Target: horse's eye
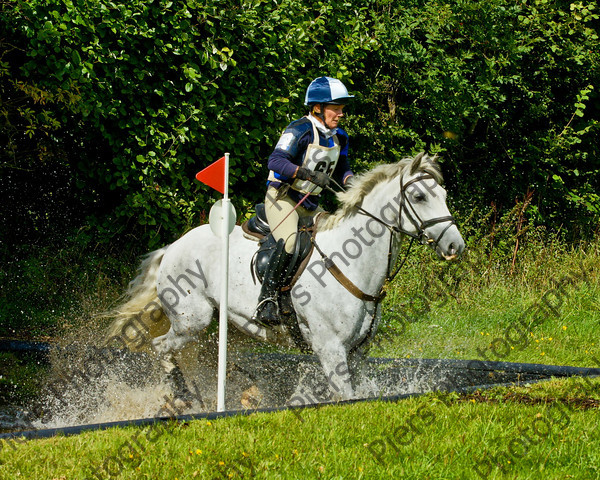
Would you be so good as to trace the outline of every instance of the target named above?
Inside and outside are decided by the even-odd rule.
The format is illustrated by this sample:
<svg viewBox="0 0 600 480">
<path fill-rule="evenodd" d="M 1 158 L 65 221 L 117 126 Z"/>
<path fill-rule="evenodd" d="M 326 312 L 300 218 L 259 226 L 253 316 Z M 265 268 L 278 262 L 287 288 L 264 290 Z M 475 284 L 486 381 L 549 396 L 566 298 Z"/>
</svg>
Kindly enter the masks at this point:
<svg viewBox="0 0 600 480">
<path fill-rule="evenodd" d="M 414 194 L 414 200 L 417 202 L 423 202 L 426 200 L 426 196 L 424 193 L 420 192 Z"/>
</svg>

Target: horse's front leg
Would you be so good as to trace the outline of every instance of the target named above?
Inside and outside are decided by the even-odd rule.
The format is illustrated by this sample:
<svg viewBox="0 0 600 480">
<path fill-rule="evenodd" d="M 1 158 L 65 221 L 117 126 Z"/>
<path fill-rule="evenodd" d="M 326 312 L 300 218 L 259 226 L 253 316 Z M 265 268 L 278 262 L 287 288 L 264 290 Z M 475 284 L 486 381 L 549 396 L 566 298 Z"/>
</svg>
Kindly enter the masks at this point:
<svg viewBox="0 0 600 480">
<path fill-rule="evenodd" d="M 347 351 L 339 341 L 335 340 L 331 340 L 321 345 L 317 345 L 313 344 L 313 350 L 320 360 L 325 376 L 332 400 L 336 401 L 352 399 L 354 396 L 354 391 L 352 385 L 352 378 L 348 362 Z"/>
<path fill-rule="evenodd" d="M 377 385 L 376 381 L 368 375 L 368 366 L 366 361 L 369 349 L 368 345 L 364 344 L 364 345 L 353 350 L 348 357 L 348 362 L 354 390 L 356 396 L 359 397 L 378 396 L 380 392 L 380 388 Z"/>
</svg>

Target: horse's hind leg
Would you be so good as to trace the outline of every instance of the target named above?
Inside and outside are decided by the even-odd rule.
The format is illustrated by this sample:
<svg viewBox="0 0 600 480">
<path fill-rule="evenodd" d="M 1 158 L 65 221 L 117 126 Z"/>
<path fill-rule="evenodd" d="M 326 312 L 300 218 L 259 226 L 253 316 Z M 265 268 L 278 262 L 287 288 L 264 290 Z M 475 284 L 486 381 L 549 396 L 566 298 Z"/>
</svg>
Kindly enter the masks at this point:
<svg viewBox="0 0 600 480">
<path fill-rule="evenodd" d="M 214 311 L 211 305 L 206 302 L 202 305 L 195 304 L 193 307 L 193 313 L 187 314 L 186 313 L 176 314 L 170 311 L 168 315 L 171 322 L 171 327 L 167 333 L 154 339 L 152 343 L 154 351 L 159 355 L 161 364 L 173 391 L 175 399 L 183 400 L 186 403 L 191 403 L 193 396 L 186 384 L 183 374 L 176 360 L 175 355 L 191 342 L 196 341 L 198 334 L 208 326 L 212 319 Z"/>
</svg>

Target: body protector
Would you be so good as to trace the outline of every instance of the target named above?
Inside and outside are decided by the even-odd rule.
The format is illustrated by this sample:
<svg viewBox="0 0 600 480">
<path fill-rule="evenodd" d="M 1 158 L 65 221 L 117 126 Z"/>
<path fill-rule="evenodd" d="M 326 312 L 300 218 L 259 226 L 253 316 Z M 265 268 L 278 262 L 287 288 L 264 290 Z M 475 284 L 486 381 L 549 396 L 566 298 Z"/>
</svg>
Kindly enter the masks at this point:
<svg viewBox="0 0 600 480">
<path fill-rule="evenodd" d="M 316 172 L 321 172 L 326 173 L 330 178 L 335 168 L 340 157 L 340 144 L 337 135 L 333 135 L 333 147 L 325 147 L 319 144 L 319 132 L 313 123 L 313 130 L 314 140 L 308 147 L 304 156 L 304 160 L 301 167 L 307 168 Z M 322 188 L 307 180 L 301 180 L 297 178 L 292 185 L 292 188 L 302 193 L 310 193 L 315 196 L 321 193 Z"/>
<path fill-rule="evenodd" d="M 323 146 L 319 144 L 319 134 L 314 124 L 312 124 L 313 132 L 313 142 L 308 146 L 301 166 L 308 169 L 325 173 L 331 177 L 334 171 L 338 161 L 341 149 L 337 135 L 332 136 L 334 146 L 330 147 Z M 295 179 L 291 188 L 304 194 L 309 193 L 317 196 L 323 189 L 317 186 L 308 180 Z"/>
</svg>

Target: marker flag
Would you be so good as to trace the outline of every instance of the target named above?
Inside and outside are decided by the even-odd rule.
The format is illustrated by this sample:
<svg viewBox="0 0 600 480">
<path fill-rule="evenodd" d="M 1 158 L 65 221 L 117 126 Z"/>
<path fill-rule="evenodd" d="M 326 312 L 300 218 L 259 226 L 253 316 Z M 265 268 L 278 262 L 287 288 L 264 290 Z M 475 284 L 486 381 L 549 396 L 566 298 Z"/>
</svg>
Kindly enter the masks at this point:
<svg viewBox="0 0 600 480">
<path fill-rule="evenodd" d="M 222 276 L 220 297 L 219 320 L 218 361 L 217 382 L 217 412 L 225 412 L 225 399 L 227 364 L 227 344 L 228 310 L 229 257 L 229 236 L 235 223 L 235 211 L 228 196 L 229 168 L 229 153 L 225 153 L 223 157 L 196 174 L 196 179 L 223 194 L 223 199 L 213 206 L 209 215 L 211 230 L 220 230 L 222 240 L 221 253 L 221 272 Z"/>
<path fill-rule="evenodd" d="M 225 193 L 225 172 L 226 160 L 224 156 L 196 174 L 196 179 L 201 182 L 207 185 L 223 194 Z"/>
</svg>

